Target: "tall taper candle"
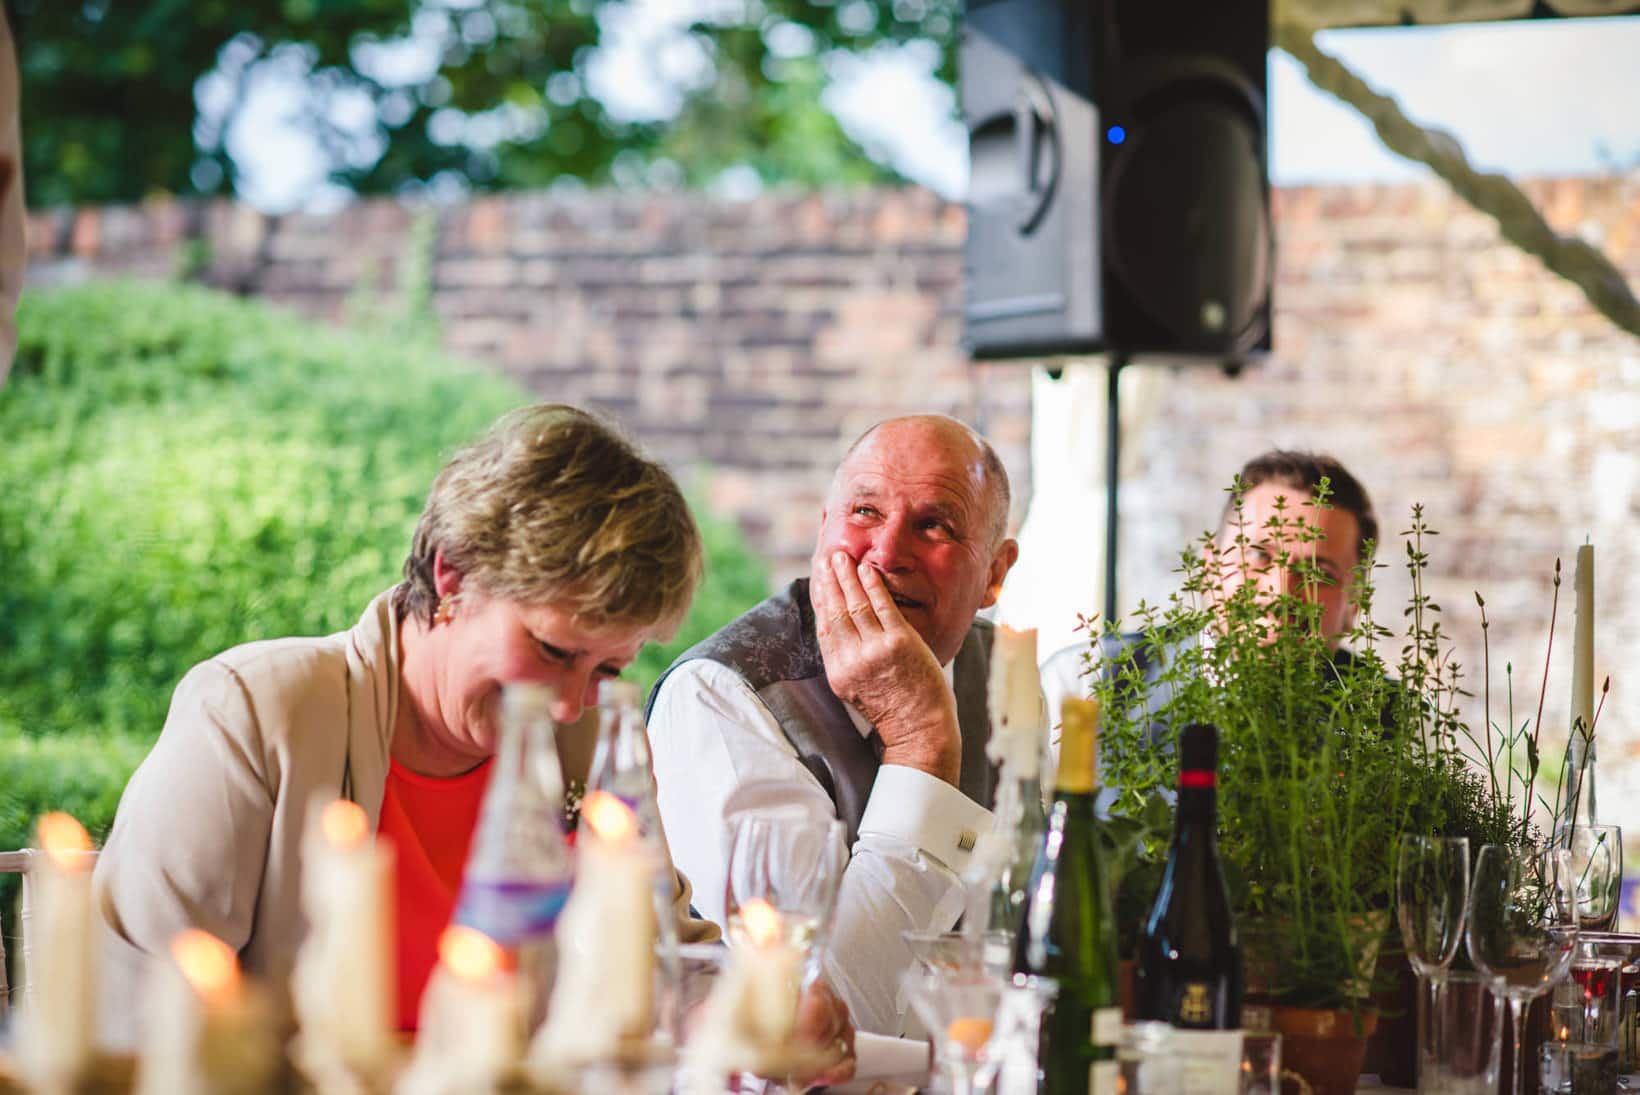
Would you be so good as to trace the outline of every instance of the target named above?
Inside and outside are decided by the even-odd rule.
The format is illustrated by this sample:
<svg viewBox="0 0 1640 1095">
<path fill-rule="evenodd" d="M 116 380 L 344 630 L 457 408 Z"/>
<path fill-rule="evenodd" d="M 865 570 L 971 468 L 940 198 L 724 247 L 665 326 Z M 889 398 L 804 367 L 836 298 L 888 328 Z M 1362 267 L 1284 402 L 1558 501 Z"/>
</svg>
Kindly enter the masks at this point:
<svg viewBox="0 0 1640 1095">
<path fill-rule="evenodd" d="M 1591 757 L 1592 744 L 1585 737 L 1593 727 L 1594 581 L 1594 550 L 1591 544 L 1578 546 L 1574 575 L 1575 613 L 1572 718 L 1574 730 L 1581 724 L 1581 732 L 1574 732 L 1571 741 L 1573 775 L 1579 793 L 1587 803 L 1587 815 L 1592 821 L 1594 808 L 1592 782 L 1586 779 Z"/>
</svg>

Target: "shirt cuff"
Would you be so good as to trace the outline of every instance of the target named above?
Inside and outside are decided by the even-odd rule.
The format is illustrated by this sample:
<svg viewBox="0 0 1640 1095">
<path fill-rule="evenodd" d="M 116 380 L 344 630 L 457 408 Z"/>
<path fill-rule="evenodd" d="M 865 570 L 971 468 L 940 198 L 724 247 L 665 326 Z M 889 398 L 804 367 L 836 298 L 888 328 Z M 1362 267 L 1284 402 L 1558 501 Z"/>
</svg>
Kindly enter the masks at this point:
<svg viewBox="0 0 1640 1095">
<path fill-rule="evenodd" d="M 901 765 L 880 766 L 859 827 L 860 836 L 885 836 L 906 841 L 960 876 L 979 837 L 991 827 L 991 813 L 950 784 L 921 770 Z"/>
</svg>

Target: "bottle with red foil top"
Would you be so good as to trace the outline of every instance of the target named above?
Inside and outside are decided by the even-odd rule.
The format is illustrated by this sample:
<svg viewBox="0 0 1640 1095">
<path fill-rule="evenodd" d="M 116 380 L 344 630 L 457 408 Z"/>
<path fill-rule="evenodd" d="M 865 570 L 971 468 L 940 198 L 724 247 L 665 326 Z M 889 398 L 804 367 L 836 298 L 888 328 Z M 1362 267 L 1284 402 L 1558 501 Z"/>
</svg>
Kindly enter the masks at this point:
<svg viewBox="0 0 1640 1095">
<path fill-rule="evenodd" d="M 1140 935 L 1135 971 L 1137 1019 L 1165 1021 L 1177 1028 L 1200 1030 L 1236 1030 L 1241 1024 L 1243 977 L 1241 948 L 1216 845 L 1217 728 L 1193 723 L 1182 730 L 1179 746 L 1180 768 L 1175 833 L 1160 885 Z"/>
</svg>

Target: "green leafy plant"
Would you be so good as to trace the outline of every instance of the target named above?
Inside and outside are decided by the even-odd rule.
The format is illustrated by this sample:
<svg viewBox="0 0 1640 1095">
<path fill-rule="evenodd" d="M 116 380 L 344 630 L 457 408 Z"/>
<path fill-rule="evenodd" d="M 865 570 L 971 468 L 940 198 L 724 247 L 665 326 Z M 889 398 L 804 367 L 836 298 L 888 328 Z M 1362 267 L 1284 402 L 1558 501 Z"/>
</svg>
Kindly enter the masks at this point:
<svg viewBox="0 0 1640 1095">
<path fill-rule="evenodd" d="M 68 809 L 100 839 L 110 825 L 120 791 L 163 723 L 173 688 L 190 665 L 236 643 L 279 635 L 329 633 L 352 625 L 373 595 L 395 583 L 429 484 L 454 449 L 529 396 L 509 382 L 392 334 L 328 330 L 217 291 L 165 283 L 114 282 L 24 295 L 15 372 L 0 393 L 0 550 L 8 569 L 0 588 L 0 850 L 26 846 L 35 816 L 47 809 Z M 700 515 L 707 556 L 707 577 L 674 644 L 644 651 L 632 675 L 645 688 L 683 645 L 704 636 L 767 594 L 768 576 L 732 524 Z M 0 920 L 14 933 L 15 876 L 0 876 Z"/>
<path fill-rule="evenodd" d="M 1233 489 L 1232 539 L 1223 548 L 1211 534 L 1182 555 L 1180 586 L 1165 607 L 1140 606 L 1135 638 L 1111 624 L 1090 658 L 1091 687 L 1104 709 L 1101 745 L 1106 780 L 1118 791 L 1112 816 L 1133 819 L 1174 780 L 1171 734 L 1190 721 L 1210 723 L 1220 728 L 1219 847 L 1244 937 L 1250 991 L 1270 1001 L 1308 1006 L 1356 1006 L 1365 998 L 1390 917 L 1397 836 L 1408 831 L 1489 830 L 1503 824 L 1481 778 L 1460 755 L 1459 671 L 1439 626 L 1439 609 L 1423 591 L 1424 540 L 1433 534 L 1417 509 L 1405 537 L 1414 590 L 1407 606 L 1407 641 L 1392 665 L 1382 651 L 1393 634 L 1373 617 L 1372 551 L 1356 567 L 1348 589 L 1356 621 L 1339 649 L 1323 632 L 1316 593 L 1330 579 L 1303 549 L 1323 535 L 1298 512 L 1297 502 L 1279 502 L 1264 528 L 1246 527 L 1239 480 Z M 1241 577 L 1267 565 L 1295 576 L 1271 596 Z M 1273 559 L 1263 560 L 1254 545 L 1280 545 Z M 1326 508 L 1329 491 L 1323 482 L 1313 502 Z"/>
</svg>

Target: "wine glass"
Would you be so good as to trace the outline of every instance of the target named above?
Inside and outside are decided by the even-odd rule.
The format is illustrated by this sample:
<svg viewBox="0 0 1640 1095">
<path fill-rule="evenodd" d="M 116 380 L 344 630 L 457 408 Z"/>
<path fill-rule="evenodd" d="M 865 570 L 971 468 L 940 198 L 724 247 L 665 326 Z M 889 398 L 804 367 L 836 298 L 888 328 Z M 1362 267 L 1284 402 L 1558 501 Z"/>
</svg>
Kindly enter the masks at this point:
<svg viewBox="0 0 1640 1095">
<path fill-rule="evenodd" d="M 843 823 L 834 817 L 819 817 L 800 806 L 772 805 L 728 813 L 728 847 L 725 892 L 726 933 L 730 946 L 743 945 L 753 938 L 742 912 L 755 902 L 764 906 L 756 920 L 776 926 L 775 939 L 802 956 L 800 989 L 806 989 L 821 977 L 833 908 L 849 855 Z M 790 1077 L 784 1086 L 787 1093 L 805 1090 L 804 1085 Z M 768 945 L 772 940 L 761 937 L 756 944 Z"/>
<path fill-rule="evenodd" d="M 1469 953 L 1477 968 L 1497 979 L 1509 1005 L 1514 1037 L 1514 1066 L 1512 1088 L 1517 1095 L 1523 1090 L 1525 1014 L 1532 1000 L 1565 976 L 1572 961 L 1577 932 L 1575 912 L 1576 888 L 1570 854 L 1563 847 L 1519 848 L 1488 844 L 1481 849 L 1471 890 L 1466 936 Z"/>
<path fill-rule="evenodd" d="M 917 1016 L 928 1031 L 934 1050 L 935 1063 L 945 1075 L 952 1095 L 972 1095 L 983 1090 L 982 1080 L 989 1080 L 989 1070 L 982 1078 L 981 1067 L 989 1065 L 999 1011 L 1009 980 L 971 967 L 912 969 L 901 976 L 901 989 Z"/>
<path fill-rule="evenodd" d="M 1403 834 L 1397 857 L 1396 890 L 1397 915 L 1405 950 L 1419 982 L 1417 1017 L 1420 1089 L 1434 1086 L 1423 1079 L 1426 1072 L 1432 1072 L 1440 1056 L 1430 1049 L 1437 1044 L 1442 1032 L 1429 1029 L 1430 1016 L 1439 1016 L 1438 999 L 1444 976 L 1462 938 L 1469 892 L 1470 862 L 1468 838 Z"/>
<path fill-rule="evenodd" d="M 805 987 L 820 975 L 833 907 L 848 856 L 844 826 L 835 818 L 819 818 L 803 808 L 774 806 L 729 814 L 725 907 L 727 936 L 731 946 L 745 941 L 741 910 L 748 901 L 764 901 L 778 913 L 786 944 L 802 953 Z"/>
<path fill-rule="evenodd" d="M 1618 912 L 1622 872 L 1621 847 L 1621 829 L 1615 825 L 1562 825 L 1555 828 L 1552 844 L 1570 851 L 1576 887 L 1578 925 L 1581 930 L 1604 932 L 1612 930 Z"/>
</svg>

